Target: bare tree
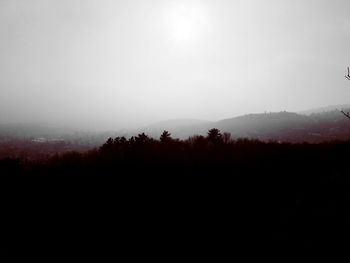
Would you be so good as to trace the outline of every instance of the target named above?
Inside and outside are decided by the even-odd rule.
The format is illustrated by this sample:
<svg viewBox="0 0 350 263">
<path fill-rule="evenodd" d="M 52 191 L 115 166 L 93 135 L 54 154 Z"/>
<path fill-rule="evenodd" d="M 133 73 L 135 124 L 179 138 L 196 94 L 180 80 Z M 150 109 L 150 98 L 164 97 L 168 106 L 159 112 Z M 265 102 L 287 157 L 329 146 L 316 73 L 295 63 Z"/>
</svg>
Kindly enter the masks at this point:
<svg viewBox="0 0 350 263">
<path fill-rule="evenodd" d="M 341 109 L 341 113 L 343 113 L 346 117 L 350 119 L 350 113 L 349 112 L 345 112 L 342 110 Z"/>
<path fill-rule="evenodd" d="M 350 119 L 350 113 L 349 112 L 345 112 L 342 110 L 341 109 L 341 113 L 343 113 L 343 115 L 344 115 L 348 118 Z M 350 70 L 348 66 L 347 68 L 347 75 L 344 77 L 347 78 L 349 81 L 350 79 Z"/>
<path fill-rule="evenodd" d="M 344 77 L 347 78 L 349 81 L 350 79 L 350 71 L 348 66 L 347 68 L 348 74 Z"/>
</svg>

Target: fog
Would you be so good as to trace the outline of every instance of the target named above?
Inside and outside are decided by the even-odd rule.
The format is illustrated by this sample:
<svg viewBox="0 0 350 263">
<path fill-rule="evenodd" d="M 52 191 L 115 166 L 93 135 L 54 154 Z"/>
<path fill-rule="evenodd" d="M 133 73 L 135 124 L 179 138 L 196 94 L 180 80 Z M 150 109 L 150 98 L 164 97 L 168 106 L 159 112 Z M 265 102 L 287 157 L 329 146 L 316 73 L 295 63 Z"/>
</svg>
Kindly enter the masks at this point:
<svg viewBox="0 0 350 263">
<path fill-rule="evenodd" d="M 321 106 L 350 103 L 350 82 L 343 77 L 350 62 L 350 2 L 346 0 L 257 0 L 228 1 L 221 0 L 203 1 L 185 0 L 181 1 L 149 0 L 108 1 L 104 0 L 0 0 L 0 123 L 17 122 L 37 122 L 95 129 L 121 129 L 141 126 L 157 121 L 178 118 L 204 119 L 213 121 L 248 113 L 271 111 L 298 111 Z"/>
</svg>

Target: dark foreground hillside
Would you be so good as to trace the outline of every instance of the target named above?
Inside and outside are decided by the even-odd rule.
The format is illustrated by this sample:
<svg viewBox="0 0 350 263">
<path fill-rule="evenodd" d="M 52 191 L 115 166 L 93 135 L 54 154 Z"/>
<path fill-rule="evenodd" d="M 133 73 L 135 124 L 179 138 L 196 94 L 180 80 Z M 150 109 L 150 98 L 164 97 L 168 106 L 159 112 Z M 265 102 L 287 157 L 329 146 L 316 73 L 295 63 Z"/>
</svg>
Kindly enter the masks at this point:
<svg viewBox="0 0 350 263">
<path fill-rule="evenodd" d="M 6 221 L 3 236 L 7 244 L 34 244 L 37 236 L 41 241 L 63 238 L 65 246 L 72 247 L 79 244 L 111 246 L 123 250 L 131 247 L 152 248 L 146 250 L 150 253 L 154 250 L 193 249 L 198 246 L 234 250 L 260 248 L 276 249 L 296 247 L 301 248 L 323 247 L 341 249 L 348 246 L 350 215 L 350 168 L 349 163 L 350 141 L 315 144 L 266 143 L 254 140 L 233 140 L 213 128 L 206 137 L 197 136 L 184 141 L 174 140 L 165 132 L 159 140 L 154 140 L 143 134 L 128 139 L 120 138 L 110 139 L 99 149 L 85 153 L 70 153 L 40 161 L 29 161 L 6 158 L 0 161 L 1 177 L 2 209 Z M 51 241 L 44 244 L 50 248 Z"/>
</svg>

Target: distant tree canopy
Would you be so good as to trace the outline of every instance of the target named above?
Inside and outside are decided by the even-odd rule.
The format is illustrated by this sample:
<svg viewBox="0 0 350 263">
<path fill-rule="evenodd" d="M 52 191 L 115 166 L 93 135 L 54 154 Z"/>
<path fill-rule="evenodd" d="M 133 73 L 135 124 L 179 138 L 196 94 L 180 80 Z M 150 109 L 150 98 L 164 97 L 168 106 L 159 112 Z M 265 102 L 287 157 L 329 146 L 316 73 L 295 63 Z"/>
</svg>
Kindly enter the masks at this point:
<svg viewBox="0 0 350 263">
<path fill-rule="evenodd" d="M 206 137 L 202 136 L 193 136 L 186 140 L 173 139 L 169 131 L 164 130 L 160 136 L 159 140 L 154 139 L 143 133 L 141 133 L 128 139 L 124 137 L 108 138 L 106 142 L 99 148 L 99 152 L 103 155 L 107 155 L 114 156 L 115 158 L 123 156 L 131 156 L 135 155 L 140 156 L 140 154 L 145 154 L 151 158 L 152 154 L 159 155 L 165 155 L 163 157 L 168 154 L 177 154 L 182 151 L 187 151 L 203 149 L 210 145 L 213 146 L 217 146 L 231 143 L 232 141 L 230 133 L 225 133 L 222 135 L 219 129 L 214 128 L 209 130 Z"/>
</svg>

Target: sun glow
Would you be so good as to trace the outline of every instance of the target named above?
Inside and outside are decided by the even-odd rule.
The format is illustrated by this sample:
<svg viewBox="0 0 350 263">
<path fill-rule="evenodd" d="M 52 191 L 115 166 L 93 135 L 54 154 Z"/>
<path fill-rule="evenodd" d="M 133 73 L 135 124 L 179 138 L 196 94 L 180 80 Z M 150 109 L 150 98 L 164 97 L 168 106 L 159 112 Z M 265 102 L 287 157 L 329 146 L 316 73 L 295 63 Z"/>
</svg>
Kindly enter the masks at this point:
<svg viewBox="0 0 350 263">
<path fill-rule="evenodd" d="M 165 27 L 166 33 L 170 41 L 175 44 L 188 44 L 198 39 L 201 35 L 208 25 L 208 16 L 203 4 L 197 3 L 178 2 L 174 2 L 165 9 L 164 15 Z"/>
</svg>

